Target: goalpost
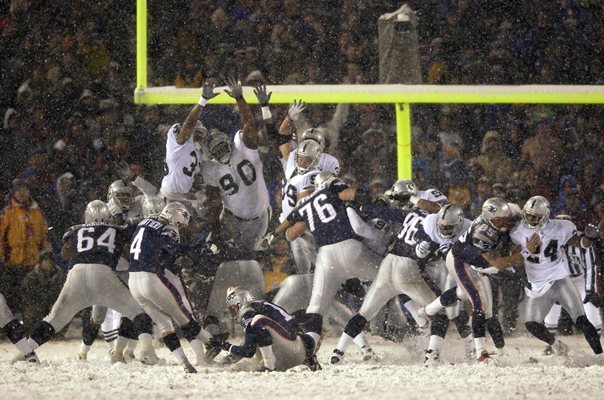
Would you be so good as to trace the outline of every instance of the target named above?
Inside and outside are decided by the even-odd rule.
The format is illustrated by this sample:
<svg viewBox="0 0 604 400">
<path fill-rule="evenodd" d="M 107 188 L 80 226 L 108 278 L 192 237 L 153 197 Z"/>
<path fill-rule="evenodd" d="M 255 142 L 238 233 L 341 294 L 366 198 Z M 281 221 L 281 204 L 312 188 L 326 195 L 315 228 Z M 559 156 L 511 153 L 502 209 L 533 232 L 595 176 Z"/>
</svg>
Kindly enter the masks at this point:
<svg viewBox="0 0 604 400">
<path fill-rule="evenodd" d="M 335 104 L 339 103 L 360 104 L 370 103 L 393 104 L 395 109 L 397 136 L 397 175 L 399 179 L 411 179 L 411 104 L 422 103 L 506 104 L 604 104 L 604 86 L 571 85 L 432 85 L 372 84 L 374 85 L 273 85 L 267 86 L 267 90 L 272 91 L 271 104 L 290 104 L 295 99 L 301 99 L 310 104 Z M 136 88 L 134 92 L 134 104 L 196 104 L 201 94 L 201 88 L 147 87 L 147 0 L 137 0 L 137 25 L 136 29 L 137 67 Z M 235 104 L 234 100 L 222 92 L 208 104 Z M 243 88 L 247 103 L 258 104 L 251 88 Z"/>
</svg>

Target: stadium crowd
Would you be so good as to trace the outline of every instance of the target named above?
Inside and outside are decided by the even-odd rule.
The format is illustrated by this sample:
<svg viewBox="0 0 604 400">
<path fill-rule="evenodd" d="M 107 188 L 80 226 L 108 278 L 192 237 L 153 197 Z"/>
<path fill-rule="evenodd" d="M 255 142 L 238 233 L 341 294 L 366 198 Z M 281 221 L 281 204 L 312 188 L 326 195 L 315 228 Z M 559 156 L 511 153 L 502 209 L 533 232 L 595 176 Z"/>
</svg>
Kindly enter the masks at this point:
<svg viewBox="0 0 604 400">
<path fill-rule="evenodd" d="M 105 199 L 109 183 L 133 171 L 156 185 L 162 179 L 166 129 L 175 121 L 183 120 L 189 109 L 175 106 L 134 106 L 132 97 L 135 73 L 135 2 L 108 1 L 92 4 L 81 0 L 35 2 L 28 0 L 13 0 L 0 3 L 0 108 L 3 118 L 0 134 L 0 193 L 4 209 L 0 229 L 1 292 L 9 299 L 20 299 L 13 292 L 41 291 L 39 274 L 48 273 L 48 263 L 60 262 L 59 253 L 63 231 L 81 221 L 85 204 L 94 199 Z M 164 2 L 150 0 L 149 82 L 151 86 L 200 87 L 204 80 L 240 76 L 244 84 L 378 83 L 377 16 L 401 6 L 396 1 L 340 0 L 246 0 L 174 0 L 168 8 Z M 484 200 L 495 195 L 522 205 L 530 195 L 542 195 L 552 201 L 553 214 L 570 214 L 579 228 L 604 220 L 604 178 L 602 166 L 604 116 L 599 106 L 452 105 L 413 107 L 413 177 L 419 188 L 438 187 L 471 218 L 477 215 Z M 604 5 L 598 0 L 521 1 L 408 1 L 417 13 L 423 83 L 432 84 L 604 84 Z M 329 151 L 341 160 L 343 173 L 376 193 L 385 191 L 396 178 L 395 126 L 391 105 L 308 106 L 307 125 L 328 127 Z M 218 106 L 200 118 L 231 134 L 238 130 L 239 118 L 232 106 Z M 275 209 L 279 207 L 280 169 L 268 140 L 260 147 L 267 158 L 265 172 Z M 522 273 L 510 273 L 499 279 L 508 292 L 521 295 Z M 505 330 L 514 331 L 517 302 L 504 295 Z M 286 275 L 288 250 L 280 249 L 273 258 Z M 21 310 L 21 304 L 11 304 L 11 308 Z M 277 108 L 282 117 L 288 108 Z"/>
</svg>

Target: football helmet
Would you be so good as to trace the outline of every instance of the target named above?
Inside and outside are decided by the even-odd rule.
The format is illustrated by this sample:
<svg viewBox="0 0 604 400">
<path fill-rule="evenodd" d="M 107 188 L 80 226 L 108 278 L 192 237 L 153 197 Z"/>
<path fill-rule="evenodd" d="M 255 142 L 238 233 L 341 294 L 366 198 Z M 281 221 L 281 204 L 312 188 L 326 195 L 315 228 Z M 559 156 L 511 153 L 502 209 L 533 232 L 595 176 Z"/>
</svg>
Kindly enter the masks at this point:
<svg viewBox="0 0 604 400">
<path fill-rule="evenodd" d="M 84 212 L 84 220 L 86 224 L 90 223 L 101 222 L 108 223 L 112 221 L 112 216 L 106 203 L 100 200 L 95 200 L 88 203 Z"/>
<path fill-rule="evenodd" d="M 109 186 L 107 198 L 108 201 L 113 200 L 117 206 L 121 208 L 125 212 L 129 210 L 130 208 L 133 196 L 133 192 L 132 188 L 129 184 L 124 181 L 120 179 L 120 180 L 115 181 Z"/>
<path fill-rule="evenodd" d="M 533 196 L 526 202 L 523 208 L 523 221 L 526 226 L 531 229 L 538 229 L 544 226 L 548 222 L 551 210 L 549 201 L 545 198 L 541 196 Z"/>
<path fill-rule="evenodd" d="M 321 190 L 327 188 L 334 181 L 335 177 L 331 172 L 326 171 L 322 171 L 314 177 L 314 185 L 316 190 Z"/>
<path fill-rule="evenodd" d="M 241 309 L 247 304 L 254 300 L 253 296 L 248 290 L 242 289 L 238 287 L 229 287 L 226 292 L 226 300 L 227 306 L 232 316 L 236 317 Z"/>
<path fill-rule="evenodd" d="M 407 203 L 410 197 L 417 194 L 417 188 L 414 182 L 411 180 L 402 179 L 404 180 L 399 180 L 394 183 L 389 191 L 388 190 L 386 195 L 392 199 L 392 200 L 399 201 L 402 203 Z"/>
<path fill-rule="evenodd" d="M 495 197 L 486 200 L 483 204 L 481 215 L 485 222 L 490 226 L 496 230 L 502 232 L 508 231 L 513 220 L 513 211 L 507 202 L 500 198 Z"/>
<path fill-rule="evenodd" d="M 451 204 L 446 204 L 441 208 L 437 214 L 437 230 L 441 238 L 450 239 L 459 234 L 463 226 L 463 217 L 464 219 L 463 210 L 459 206 Z"/>
<path fill-rule="evenodd" d="M 148 218 L 152 217 L 155 218 L 159 216 L 165 206 L 165 202 L 163 197 L 158 195 L 145 195 L 141 203 L 142 212 L 143 218 Z"/>
<path fill-rule="evenodd" d="M 295 162 L 298 173 L 303 174 L 313 169 L 318 165 L 322 152 L 319 144 L 315 141 L 310 139 L 302 141 L 297 149 L 296 148 Z"/>
<path fill-rule="evenodd" d="M 212 129 L 206 137 L 205 144 L 206 149 L 210 157 L 215 160 L 223 164 L 228 164 L 230 160 L 232 152 L 232 147 L 231 142 L 226 134 L 216 129 Z"/>
<path fill-rule="evenodd" d="M 205 138 L 208 134 L 208 131 L 201 121 L 197 120 L 195 125 L 193 133 L 193 137 L 194 141 L 199 142 L 201 143 Z"/>
<path fill-rule="evenodd" d="M 317 142 L 320 146 L 321 151 L 324 151 L 326 142 L 325 136 L 322 129 L 318 128 L 311 128 L 304 131 L 301 135 L 300 139 L 301 141 L 310 140 Z"/>
<path fill-rule="evenodd" d="M 178 202 L 169 202 L 163 209 L 159 215 L 159 218 L 162 218 L 166 220 L 178 231 L 188 226 L 190 219 L 190 213 L 182 203 Z"/>
</svg>

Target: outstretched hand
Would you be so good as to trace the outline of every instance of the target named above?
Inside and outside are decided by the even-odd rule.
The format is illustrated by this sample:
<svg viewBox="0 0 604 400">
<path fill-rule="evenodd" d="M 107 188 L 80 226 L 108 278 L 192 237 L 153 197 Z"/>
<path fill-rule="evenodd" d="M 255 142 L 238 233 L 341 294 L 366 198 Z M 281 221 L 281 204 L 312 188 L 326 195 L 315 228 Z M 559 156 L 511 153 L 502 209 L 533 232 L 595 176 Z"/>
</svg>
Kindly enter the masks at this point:
<svg viewBox="0 0 604 400">
<path fill-rule="evenodd" d="M 235 77 L 229 77 L 231 78 L 227 78 L 226 83 L 229 89 L 225 89 L 224 92 L 228 94 L 231 97 L 237 100 L 242 99 L 243 97 L 243 89 L 240 81 L 234 78 Z"/>
<path fill-rule="evenodd" d="M 302 112 L 304 111 L 306 107 L 306 103 L 304 101 L 300 100 L 294 100 L 293 104 L 290 107 L 288 111 L 288 116 L 291 121 L 297 121 Z"/>
<path fill-rule="evenodd" d="M 256 85 L 258 86 L 254 86 L 254 90 L 253 91 L 256 96 L 261 107 L 263 107 L 268 106 L 272 92 L 267 92 L 266 85 Z"/>
<path fill-rule="evenodd" d="M 205 82 L 204 82 L 202 86 L 202 97 L 208 100 L 212 99 L 218 95 L 218 93 L 214 92 L 215 85 L 213 83 Z"/>
</svg>

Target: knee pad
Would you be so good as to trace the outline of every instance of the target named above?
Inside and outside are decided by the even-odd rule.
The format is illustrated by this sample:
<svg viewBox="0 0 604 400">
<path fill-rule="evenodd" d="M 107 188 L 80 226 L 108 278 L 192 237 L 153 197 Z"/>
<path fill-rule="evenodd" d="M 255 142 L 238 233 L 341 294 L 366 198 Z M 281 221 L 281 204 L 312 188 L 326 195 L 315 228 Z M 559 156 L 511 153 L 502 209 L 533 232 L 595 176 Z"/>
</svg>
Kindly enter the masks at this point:
<svg viewBox="0 0 604 400">
<path fill-rule="evenodd" d="M 439 313 L 435 315 L 434 319 L 431 323 L 431 335 L 435 335 L 444 338 L 446 334 L 449 323 L 447 316 Z"/>
<path fill-rule="evenodd" d="M 486 327 L 486 320 L 483 311 L 474 311 L 472 317 L 472 329 L 475 337 L 485 337 Z"/>
<path fill-rule="evenodd" d="M 171 333 L 167 335 L 162 339 L 167 348 L 172 352 L 181 347 L 180 342 L 177 335 L 175 333 Z"/>
<path fill-rule="evenodd" d="M 269 332 L 266 330 L 259 329 L 256 334 L 257 339 L 258 347 L 263 347 L 267 346 L 272 345 L 272 338 Z"/>
<path fill-rule="evenodd" d="M 17 319 L 13 319 L 3 327 L 3 330 L 10 341 L 14 344 L 18 342 L 25 337 L 25 332 L 23 326 Z"/>
<path fill-rule="evenodd" d="M 120 325 L 118 332 L 119 336 L 126 337 L 126 338 L 136 340 L 138 337 L 138 332 L 136 331 L 134 323 L 129 319 L 125 317 L 122 317 Z"/>
<path fill-rule="evenodd" d="M 45 321 L 41 321 L 41 322 L 37 324 L 30 338 L 39 345 L 45 343 L 54 335 L 55 331 L 54 327 L 49 323 Z"/>
<path fill-rule="evenodd" d="M 134 329 L 135 329 L 138 335 L 145 333 L 152 334 L 152 320 L 149 315 L 145 313 L 141 313 L 136 316 L 133 321 L 134 325 Z"/>
<path fill-rule="evenodd" d="M 344 332 L 351 337 L 354 338 L 363 331 L 364 326 L 367 322 L 366 318 L 359 314 L 352 317 L 345 327 Z"/>
<path fill-rule="evenodd" d="M 181 327 L 181 329 L 183 333 L 183 335 L 189 342 L 195 339 L 201 330 L 201 326 L 197 321 L 193 320 L 192 319 L 189 323 Z"/>
<path fill-rule="evenodd" d="M 305 327 L 305 332 L 312 332 L 316 333 L 321 336 L 322 332 L 322 325 L 323 319 L 321 315 L 316 313 L 306 313 L 306 320 L 304 325 Z"/>
</svg>

